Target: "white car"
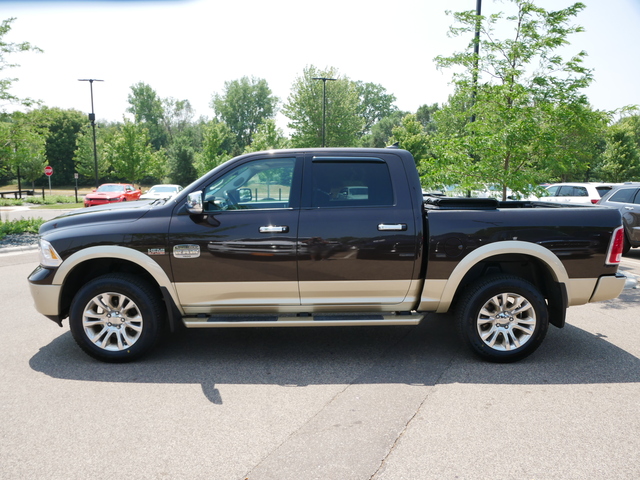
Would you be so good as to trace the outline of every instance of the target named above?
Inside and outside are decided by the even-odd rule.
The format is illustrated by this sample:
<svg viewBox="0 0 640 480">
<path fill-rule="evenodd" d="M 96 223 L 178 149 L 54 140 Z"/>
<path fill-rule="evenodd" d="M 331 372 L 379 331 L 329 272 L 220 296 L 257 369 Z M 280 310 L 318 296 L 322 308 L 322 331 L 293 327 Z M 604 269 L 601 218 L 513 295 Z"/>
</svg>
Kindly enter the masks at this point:
<svg viewBox="0 0 640 480">
<path fill-rule="evenodd" d="M 547 195 L 541 196 L 539 201 L 561 203 L 567 203 L 591 205 L 595 205 L 603 195 L 613 188 L 617 184 L 607 183 L 589 182 L 587 183 L 559 183 L 550 185 L 546 187 Z"/>
<path fill-rule="evenodd" d="M 162 198 L 166 199 L 170 198 L 175 195 L 182 190 L 182 186 L 178 185 L 160 184 L 162 185 L 155 185 L 152 187 L 145 193 L 140 196 L 140 200 L 149 200 Z"/>
</svg>

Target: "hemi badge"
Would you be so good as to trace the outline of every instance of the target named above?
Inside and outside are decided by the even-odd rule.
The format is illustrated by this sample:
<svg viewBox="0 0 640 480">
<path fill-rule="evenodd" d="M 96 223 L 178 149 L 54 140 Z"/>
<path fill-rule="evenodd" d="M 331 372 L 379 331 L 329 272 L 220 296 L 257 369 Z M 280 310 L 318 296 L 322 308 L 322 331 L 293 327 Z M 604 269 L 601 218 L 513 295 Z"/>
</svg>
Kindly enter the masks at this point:
<svg viewBox="0 0 640 480">
<path fill-rule="evenodd" d="M 173 256 L 176 258 L 196 258 L 200 256 L 200 246 L 191 244 L 183 244 L 181 245 L 175 245 L 173 248 Z"/>
<path fill-rule="evenodd" d="M 165 248 L 149 248 L 147 253 L 149 256 L 158 255 L 164 255 L 165 253 Z"/>
</svg>

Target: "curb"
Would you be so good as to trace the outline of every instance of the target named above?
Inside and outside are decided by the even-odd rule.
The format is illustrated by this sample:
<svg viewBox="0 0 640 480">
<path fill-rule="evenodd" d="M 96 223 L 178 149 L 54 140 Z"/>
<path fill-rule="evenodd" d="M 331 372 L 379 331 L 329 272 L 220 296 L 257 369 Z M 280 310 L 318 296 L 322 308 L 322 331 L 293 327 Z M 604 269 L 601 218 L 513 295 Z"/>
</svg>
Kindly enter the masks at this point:
<svg viewBox="0 0 640 480">
<path fill-rule="evenodd" d="M 0 247 L 0 256 L 7 254 L 29 253 L 38 251 L 38 245 L 26 245 L 28 246 L 6 247 Z"/>
</svg>

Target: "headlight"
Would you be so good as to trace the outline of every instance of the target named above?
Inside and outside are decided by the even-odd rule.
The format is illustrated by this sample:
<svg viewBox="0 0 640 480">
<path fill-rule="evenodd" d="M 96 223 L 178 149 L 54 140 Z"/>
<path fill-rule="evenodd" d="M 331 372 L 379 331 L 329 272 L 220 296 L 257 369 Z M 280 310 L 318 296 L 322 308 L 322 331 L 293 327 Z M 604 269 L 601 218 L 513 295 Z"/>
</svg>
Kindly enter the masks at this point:
<svg viewBox="0 0 640 480">
<path fill-rule="evenodd" d="M 41 266 L 54 267 L 58 267 L 62 262 L 62 260 L 51 244 L 47 241 L 41 238 L 39 241 L 39 258 Z"/>
</svg>

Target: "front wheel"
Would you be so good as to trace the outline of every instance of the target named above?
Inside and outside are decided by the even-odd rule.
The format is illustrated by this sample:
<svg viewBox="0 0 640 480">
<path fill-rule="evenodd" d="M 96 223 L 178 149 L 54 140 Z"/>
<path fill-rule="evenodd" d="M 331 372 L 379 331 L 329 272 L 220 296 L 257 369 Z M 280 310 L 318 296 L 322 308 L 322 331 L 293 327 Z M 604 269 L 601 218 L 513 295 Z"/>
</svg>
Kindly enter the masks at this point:
<svg viewBox="0 0 640 480">
<path fill-rule="evenodd" d="M 456 316 L 456 326 L 461 337 L 474 353 L 486 360 L 503 363 L 517 361 L 533 353 L 545 338 L 548 328 L 548 313 L 545 299 L 534 285 L 518 277 L 509 275 L 493 275 L 482 279 L 471 285 L 461 299 Z"/>
<path fill-rule="evenodd" d="M 127 274 L 108 274 L 97 278 L 89 282 L 78 291 L 71 304 L 69 320 L 71 332 L 76 342 L 87 354 L 101 361 L 114 362 L 127 362 L 138 358 L 147 353 L 155 344 L 159 337 L 164 316 L 161 301 L 148 283 L 133 275 Z"/>
</svg>

